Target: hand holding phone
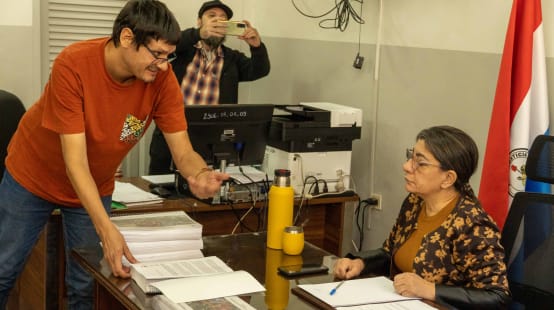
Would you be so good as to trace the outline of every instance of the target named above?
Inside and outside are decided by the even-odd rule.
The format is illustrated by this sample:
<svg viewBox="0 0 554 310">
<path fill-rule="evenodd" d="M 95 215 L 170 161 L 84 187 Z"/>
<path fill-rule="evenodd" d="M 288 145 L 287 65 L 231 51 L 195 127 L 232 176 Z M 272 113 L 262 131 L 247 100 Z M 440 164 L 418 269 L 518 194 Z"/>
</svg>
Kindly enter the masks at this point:
<svg viewBox="0 0 554 310">
<path fill-rule="evenodd" d="M 218 22 L 222 23 L 226 25 L 226 33 L 227 35 L 240 36 L 243 34 L 247 27 L 247 26 L 244 22 L 240 21 L 220 21 Z"/>
</svg>

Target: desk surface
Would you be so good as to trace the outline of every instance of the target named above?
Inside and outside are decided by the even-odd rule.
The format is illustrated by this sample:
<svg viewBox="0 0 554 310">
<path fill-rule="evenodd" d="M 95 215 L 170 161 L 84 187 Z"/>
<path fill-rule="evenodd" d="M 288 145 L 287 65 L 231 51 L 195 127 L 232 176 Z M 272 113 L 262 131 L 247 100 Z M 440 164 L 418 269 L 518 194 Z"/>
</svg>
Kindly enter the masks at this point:
<svg viewBox="0 0 554 310">
<path fill-rule="evenodd" d="M 322 263 L 325 257 L 335 257 L 324 250 L 306 242 L 303 254 L 296 256 L 285 255 L 279 250 L 266 249 L 265 242 L 266 238 L 264 233 L 246 233 L 241 234 L 204 237 L 204 256 L 218 256 L 234 270 L 245 270 L 252 274 L 256 279 L 266 287 L 266 291 L 262 293 L 257 293 L 241 297 L 257 309 L 313 309 L 313 306 L 291 293 L 291 289 L 300 284 L 329 282 L 333 280 L 330 274 L 306 276 L 293 279 L 286 279 L 277 274 L 277 267 L 281 265 L 290 265 L 300 263 Z M 90 272 L 98 283 L 122 304 L 125 309 L 151 309 L 149 303 L 152 298 L 145 295 L 132 284 L 132 280 L 117 278 L 112 275 L 108 266 L 101 261 L 102 253 L 101 248 L 73 250 L 72 254 L 86 270 Z"/>
</svg>

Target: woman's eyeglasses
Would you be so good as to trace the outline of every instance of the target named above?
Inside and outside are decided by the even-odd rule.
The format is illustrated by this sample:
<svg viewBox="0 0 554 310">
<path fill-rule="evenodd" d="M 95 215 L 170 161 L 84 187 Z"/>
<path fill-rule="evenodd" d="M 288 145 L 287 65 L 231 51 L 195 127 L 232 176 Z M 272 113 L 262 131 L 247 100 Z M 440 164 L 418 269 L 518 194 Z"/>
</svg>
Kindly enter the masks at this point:
<svg viewBox="0 0 554 310">
<path fill-rule="evenodd" d="M 435 164 L 427 162 L 422 160 L 418 160 L 415 156 L 413 148 L 409 148 L 407 149 L 406 150 L 406 160 L 408 161 L 412 160 L 412 170 L 416 170 L 421 167 L 432 166 L 437 167 L 442 169 L 442 166 L 439 164 Z"/>
</svg>

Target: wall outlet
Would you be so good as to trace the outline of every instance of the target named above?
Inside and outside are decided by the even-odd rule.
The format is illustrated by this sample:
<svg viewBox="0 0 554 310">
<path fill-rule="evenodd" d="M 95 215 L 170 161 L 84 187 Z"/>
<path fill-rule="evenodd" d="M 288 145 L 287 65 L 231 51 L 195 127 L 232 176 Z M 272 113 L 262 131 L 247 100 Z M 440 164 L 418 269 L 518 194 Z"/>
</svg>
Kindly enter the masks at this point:
<svg viewBox="0 0 554 310">
<path fill-rule="evenodd" d="M 371 197 L 370 198 L 377 200 L 377 204 L 373 206 L 373 209 L 382 211 L 382 195 L 380 194 L 373 194 L 369 196 Z"/>
</svg>

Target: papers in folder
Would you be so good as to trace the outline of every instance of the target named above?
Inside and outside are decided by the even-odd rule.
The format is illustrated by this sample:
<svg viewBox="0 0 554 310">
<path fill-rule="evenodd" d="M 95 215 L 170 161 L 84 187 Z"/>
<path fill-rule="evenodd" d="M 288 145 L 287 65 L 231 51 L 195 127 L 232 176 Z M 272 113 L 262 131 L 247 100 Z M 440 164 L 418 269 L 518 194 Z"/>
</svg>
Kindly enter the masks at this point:
<svg viewBox="0 0 554 310">
<path fill-rule="evenodd" d="M 146 175 L 140 177 L 150 183 L 158 185 L 173 184 L 175 181 L 175 174 L 165 174 L 161 175 Z"/>
<path fill-rule="evenodd" d="M 226 173 L 230 175 L 231 178 L 242 184 L 247 184 L 260 182 L 266 180 L 266 174 L 262 171 L 259 170 L 254 167 L 250 166 L 240 166 L 242 168 L 242 172 L 240 171 L 239 166 L 229 166 L 225 170 Z"/>
<path fill-rule="evenodd" d="M 123 204 L 128 207 L 140 205 L 160 203 L 163 202 L 163 198 L 149 192 L 145 191 L 130 183 L 116 181 L 114 191 L 112 195 L 112 200 Z"/>
<path fill-rule="evenodd" d="M 413 300 L 418 298 L 406 297 L 400 295 L 395 292 L 392 281 L 385 277 L 375 277 L 373 278 L 365 278 L 345 281 L 336 292 L 336 293 L 330 296 L 330 291 L 337 286 L 337 282 L 317 284 L 310 284 L 298 285 L 298 287 L 318 299 L 335 308 L 342 307 L 347 307 L 386 303 Z M 418 309 L 434 309 L 419 300 L 414 300 L 422 307 Z M 363 308 L 351 308 L 354 309 L 365 309 Z"/>
</svg>

